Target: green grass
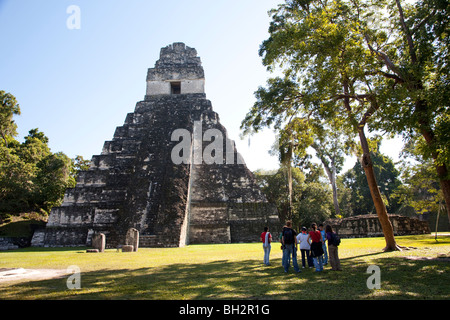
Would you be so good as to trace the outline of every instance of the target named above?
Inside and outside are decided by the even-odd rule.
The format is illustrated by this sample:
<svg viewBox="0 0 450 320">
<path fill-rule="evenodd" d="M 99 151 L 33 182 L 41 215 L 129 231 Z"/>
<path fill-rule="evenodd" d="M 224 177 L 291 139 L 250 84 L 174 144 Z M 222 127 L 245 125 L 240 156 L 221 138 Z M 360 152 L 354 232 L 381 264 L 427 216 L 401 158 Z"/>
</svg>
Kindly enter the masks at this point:
<svg viewBox="0 0 450 320">
<path fill-rule="evenodd" d="M 109 249 L 104 253 L 86 253 L 84 248 L 32 248 L 0 252 L 0 268 L 51 269 L 65 269 L 71 265 L 77 265 L 81 270 L 81 290 L 68 290 L 66 284 L 67 278 L 33 281 L 0 282 L 0 299 L 159 299 L 163 300 L 186 299 L 450 299 L 450 264 L 442 259 L 416 259 L 420 257 L 434 258 L 450 252 L 450 236 L 440 235 L 436 243 L 434 235 L 397 237 L 398 244 L 417 248 L 412 250 L 384 253 L 380 251 L 385 245 L 384 238 L 343 239 L 339 251 L 343 272 L 333 272 L 328 265 L 324 272 L 316 273 L 311 269 L 305 269 L 299 274 L 294 273 L 292 267 L 286 275 L 281 266 L 281 250 L 277 244 L 272 245 L 271 266 L 267 267 L 262 264 L 263 252 L 261 244 L 194 245 L 181 248 L 140 248 L 137 253 L 124 253 Z M 368 265 L 377 264 L 381 270 L 381 290 L 368 290 L 366 282 L 370 275 L 366 273 Z M 404 257 L 416 257 L 411 260 Z"/>
</svg>

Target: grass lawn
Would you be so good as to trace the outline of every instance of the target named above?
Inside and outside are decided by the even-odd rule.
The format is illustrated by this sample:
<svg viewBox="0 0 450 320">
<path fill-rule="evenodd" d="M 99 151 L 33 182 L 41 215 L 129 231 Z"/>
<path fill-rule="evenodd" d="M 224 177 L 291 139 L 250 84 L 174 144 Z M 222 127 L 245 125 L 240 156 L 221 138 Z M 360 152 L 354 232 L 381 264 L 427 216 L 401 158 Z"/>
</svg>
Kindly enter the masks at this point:
<svg viewBox="0 0 450 320">
<path fill-rule="evenodd" d="M 66 285 L 68 277 L 48 280 L 0 282 L 0 300 L 13 299 L 139 299 L 166 300 L 197 299 L 368 299 L 450 299 L 450 235 L 440 234 L 436 243 L 433 235 L 396 237 L 400 245 L 416 248 L 411 250 L 385 253 L 380 251 L 385 246 L 384 238 L 342 239 L 339 250 L 343 272 L 333 272 L 328 265 L 323 272 L 315 273 L 313 269 L 304 269 L 300 274 L 294 273 L 292 266 L 286 275 L 281 266 L 281 251 L 278 244 L 272 244 L 271 266 L 262 265 L 263 252 L 261 243 L 210 245 L 193 245 L 181 248 L 141 248 L 135 253 L 124 253 L 109 249 L 104 253 L 86 253 L 85 248 L 31 248 L 0 252 L 0 268 L 49 269 L 66 269 L 73 264 L 81 269 L 81 289 L 69 290 Z M 371 275 L 366 272 L 369 265 L 378 265 L 381 271 L 381 289 L 367 289 L 367 280 Z M 436 257 L 446 255 L 446 259 Z"/>
</svg>

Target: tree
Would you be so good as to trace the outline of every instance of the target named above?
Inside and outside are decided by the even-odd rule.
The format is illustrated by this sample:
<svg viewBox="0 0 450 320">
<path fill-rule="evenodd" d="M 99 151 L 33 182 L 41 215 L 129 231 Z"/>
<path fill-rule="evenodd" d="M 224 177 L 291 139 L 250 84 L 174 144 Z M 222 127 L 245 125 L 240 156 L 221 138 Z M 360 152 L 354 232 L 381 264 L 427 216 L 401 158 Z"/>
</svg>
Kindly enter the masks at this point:
<svg viewBox="0 0 450 320">
<path fill-rule="evenodd" d="M 0 213 L 16 214 L 28 211 L 37 211 L 43 213 L 48 213 L 52 207 L 61 204 L 65 189 L 75 185 L 75 180 L 78 170 L 87 166 L 86 161 L 79 157 L 72 161 L 63 153 L 52 153 L 48 145 L 50 139 L 37 129 L 31 129 L 22 144 L 15 139 L 17 127 L 13 120 L 13 116 L 21 113 L 15 97 L 0 90 L 0 133 L 2 138 L 0 142 Z"/>
<path fill-rule="evenodd" d="M 426 148 L 421 149 L 425 160 L 429 158 L 433 159 L 437 175 L 446 204 L 448 217 L 450 222 L 450 175 L 449 171 L 450 161 L 450 77 L 449 53 L 450 41 L 449 23 L 450 17 L 450 6 L 447 0 L 422 0 L 410 5 L 399 0 L 391 1 L 383 1 L 353 1 L 357 12 L 358 30 L 365 38 L 367 46 L 379 62 L 378 67 L 365 72 L 382 75 L 382 80 L 377 85 L 384 106 L 382 116 L 376 127 L 392 133 L 401 133 L 408 139 L 413 139 L 415 135 L 420 134 L 426 143 Z M 390 15 L 373 15 L 374 10 L 387 6 Z"/>
<path fill-rule="evenodd" d="M 76 181 L 76 177 L 79 171 L 86 171 L 88 170 L 90 166 L 90 162 L 89 160 L 85 160 L 82 156 L 78 155 L 72 160 L 73 162 L 73 170 L 72 175 Z"/>
<path fill-rule="evenodd" d="M 8 144 L 10 148 L 4 146 L 0 146 L 0 213 L 20 213 L 31 207 L 31 197 L 33 190 L 33 184 L 32 179 L 35 171 L 33 165 L 25 161 L 15 152 L 15 148 L 11 148 L 12 145 L 17 145 L 19 142 L 13 143 L 11 139 Z"/>
<path fill-rule="evenodd" d="M 403 149 L 402 153 L 404 157 L 401 168 L 401 176 L 403 183 L 395 192 L 394 196 L 399 199 L 398 201 L 402 203 L 402 208 L 412 208 L 416 214 L 433 213 L 437 213 L 441 211 L 441 207 L 444 202 L 443 194 L 438 181 L 434 164 L 432 159 L 423 160 L 420 149 L 427 145 L 422 136 L 418 136 L 414 139 L 410 139 Z"/>
<path fill-rule="evenodd" d="M 60 204 L 63 198 L 64 193 L 67 188 L 75 185 L 74 168 L 74 162 L 63 153 L 52 153 L 48 145 L 48 139 L 45 134 L 36 129 L 31 129 L 22 144 L 10 137 L 8 139 L 8 147 L 0 146 L 0 212 L 7 213 L 20 213 L 28 211 L 35 211 L 43 213 L 48 213 L 52 207 Z"/>
<path fill-rule="evenodd" d="M 301 186 L 304 182 L 304 174 L 297 168 L 291 168 L 291 186 L 289 181 L 288 166 L 283 166 L 278 170 L 273 172 L 255 171 L 255 177 L 259 185 L 266 196 L 269 202 L 276 204 L 280 220 L 283 221 L 292 220 L 295 212 L 295 204 L 301 191 Z M 289 193 L 289 189 L 292 189 L 291 193 Z"/>
<path fill-rule="evenodd" d="M 293 208 L 293 192 L 292 163 L 294 159 L 300 159 L 306 157 L 306 149 L 313 141 L 311 137 L 308 133 L 308 123 L 304 119 L 298 118 L 294 118 L 289 120 L 285 127 L 280 132 L 278 143 L 278 148 L 280 163 L 287 168 L 288 174 L 288 189 L 289 201 L 288 220 L 292 220 Z"/>
<path fill-rule="evenodd" d="M 320 167 L 312 165 L 305 175 L 299 168 L 291 167 L 292 181 L 292 204 L 290 204 L 288 189 L 289 189 L 288 174 L 288 168 L 284 166 L 277 170 L 268 172 L 259 170 L 254 172 L 255 177 L 258 184 L 266 196 L 268 201 L 276 204 L 281 221 L 292 220 L 295 225 L 308 225 L 315 221 L 324 221 L 330 216 L 332 205 L 332 197 L 331 192 L 327 185 L 321 182 L 322 173 Z M 288 212 L 291 205 L 292 211 Z"/>
<path fill-rule="evenodd" d="M 74 179 L 71 175 L 72 167 L 73 167 L 72 160 L 63 153 L 59 152 L 60 153 L 50 154 L 37 163 L 37 172 L 34 181 L 35 188 L 34 189 L 34 205 L 47 212 L 49 212 L 53 206 L 59 206 L 62 202 L 65 191 L 68 187 L 74 185 Z"/>
<path fill-rule="evenodd" d="M 400 205 L 397 197 L 393 196 L 401 184 L 399 178 L 399 172 L 390 158 L 380 153 L 379 148 L 381 142 L 378 137 L 371 141 L 371 155 L 374 170 L 377 181 L 382 181 L 379 186 L 380 192 L 388 211 L 392 213 L 396 212 Z M 356 162 L 353 168 L 346 172 L 343 176 L 343 186 L 351 191 L 351 197 L 350 199 L 352 215 L 358 215 L 370 213 L 373 213 L 374 209 L 373 203 L 370 199 L 370 191 L 367 185 L 364 172 L 360 163 Z"/>
<path fill-rule="evenodd" d="M 373 120 L 373 116 L 380 108 L 372 83 L 378 80 L 379 75 L 367 73 L 364 70 L 374 70 L 378 62 L 368 48 L 364 47 L 364 36 L 354 31 L 360 28 L 350 5 L 344 1 L 325 2 L 321 1 L 288 1 L 272 12 L 272 21 L 269 29 L 270 37 L 261 44 L 260 54 L 263 58 L 263 62 L 271 71 L 276 65 L 284 68 L 284 79 L 276 78 L 268 81 L 268 89 L 260 88 L 256 91 L 257 101 L 244 120 L 241 127 L 245 129 L 251 127 L 256 131 L 263 126 L 278 125 L 293 115 L 300 113 L 301 116 L 321 120 L 339 119 L 343 127 L 352 128 L 354 133 L 358 134 L 363 152 L 361 162 L 364 169 L 371 194 L 386 240 L 385 250 L 400 250 L 394 238 L 393 229 L 376 180 L 365 131 L 365 126 Z"/>
<path fill-rule="evenodd" d="M 34 164 L 35 165 L 40 161 L 52 153 L 48 145 L 49 140 L 42 131 L 41 133 L 38 128 L 30 129 L 28 136 L 25 137 L 24 142 L 20 146 L 17 151 L 19 155 L 25 162 Z"/>
<path fill-rule="evenodd" d="M 17 135 L 16 128 L 17 130 L 17 126 L 13 120 L 13 115 L 20 115 L 20 108 L 15 97 L 9 93 L 2 90 L 0 90 L 0 134 L 6 147 L 8 146 L 8 136 L 13 137 Z"/>
<path fill-rule="evenodd" d="M 333 211 L 333 196 L 328 184 L 324 182 L 326 179 L 321 166 L 311 163 L 305 175 L 305 182 L 298 204 L 297 210 L 299 219 L 298 223 L 308 227 L 313 222 L 322 222 L 329 218 Z"/>
<path fill-rule="evenodd" d="M 335 120 L 330 124 L 323 121 L 319 122 L 314 119 L 291 117 L 289 121 L 280 132 L 278 147 L 281 163 L 288 165 L 293 161 L 295 166 L 301 164 L 301 167 L 307 163 L 311 157 L 308 153 L 308 147 L 314 149 L 316 155 L 322 164 L 328 177 L 333 193 L 333 199 L 335 211 L 335 215 L 340 215 L 340 210 L 337 195 L 336 176 L 343 166 L 345 156 L 353 146 L 353 141 L 349 140 L 347 136 L 337 129 Z"/>
<path fill-rule="evenodd" d="M 315 139 L 311 146 L 315 151 L 323 166 L 330 182 L 333 193 L 333 200 L 335 211 L 335 215 L 338 216 L 342 214 L 339 206 L 337 186 L 337 175 L 341 170 L 343 166 L 345 157 L 354 147 L 353 140 L 348 138 L 352 135 L 343 133 L 336 124 L 334 119 L 331 124 L 327 125 L 324 123 L 318 125 L 314 131 Z"/>
</svg>

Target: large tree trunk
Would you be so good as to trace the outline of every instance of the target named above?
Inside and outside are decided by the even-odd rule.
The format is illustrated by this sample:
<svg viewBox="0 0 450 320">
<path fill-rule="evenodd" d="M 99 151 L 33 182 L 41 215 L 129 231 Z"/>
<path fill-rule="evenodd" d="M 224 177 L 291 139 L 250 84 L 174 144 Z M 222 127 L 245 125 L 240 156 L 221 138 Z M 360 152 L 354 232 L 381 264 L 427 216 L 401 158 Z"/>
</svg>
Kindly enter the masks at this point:
<svg viewBox="0 0 450 320">
<path fill-rule="evenodd" d="M 288 220 L 292 220 L 293 218 L 293 190 L 292 169 L 292 165 L 293 149 L 293 145 L 292 136 L 289 142 L 289 147 L 287 157 L 285 160 L 287 165 L 288 177 L 288 196 L 289 200 L 288 215 Z"/>
<path fill-rule="evenodd" d="M 364 127 L 360 127 L 358 130 L 361 146 L 363 151 L 363 155 L 361 161 L 367 180 L 370 191 L 374 204 L 377 214 L 379 220 L 382 228 L 386 243 L 386 247 L 382 251 L 388 251 L 401 250 L 399 246 L 396 243 L 394 235 L 393 228 L 388 216 L 386 207 L 381 196 L 375 176 L 373 168 L 373 164 L 371 159 L 370 152 L 367 141 L 364 131 Z"/>
<path fill-rule="evenodd" d="M 433 130 L 430 124 L 432 123 L 426 100 L 420 98 L 416 100 L 414 113 L 418 118 L 418 122 L 420 131 L 426 142 L 432 149 L 435 149 L 435 138 Z M 400 0 L 396 0 L 396 4 L 399 11 L 399 19 L 408 44 L 410 61 L 413 66 L 417 65 L 418 61 L 416 53 L 416 47 L 414 44 L 413 34 L 406 24 L 402 6 Z M 437 173 L 447 209 L 448 218 L 450 223 L 450 183 L 448 169 L 446 165 L 436 165 Z M 407 88 L 417 96 L 422 96 L 417 94 L 424 90 L 423 83 L 420 78 L 415 77 L 408 80 Z M 432 152 L 435 163 L 437 162 L 437 155 L 436 150 Z"/>
<path fill-rule="evenodd" d="M 336 216 L 340 215 L 340 211 L 338 199 L 336 181 L 336 173 L 334 170 L 333 175 L 333 177 L 331 181 L 333 196 L 333 201 L 335 210 L 335 214 Z"/>
<path fill-rule="evenodd" d="M 332 186 L 333 197 L 333 201 L 335 210 L 335 216 L 340 215 L 340 211 L 338 199 L 337 195 L 336 176 L 336 167 L 334 163 L 334 159 L 331 160 L 331 167 L 330 169 L 326 161 L 320 156 L 319 157 L 321 161 L 329 178 L 331 186 Z"/>
<path fill-rule="evenodd" d="M 373 96 L 370 100 L 370 107 L 364 115 L 359 123 L 357 128 L 363 153 L 361 163 L 365 173 L 369 188 L 372 197 L 379 221 L 381 225 L 387 246 L 382 251 L 387 251 L 402 250 L 396 243 L 392 225 L 387 214 L 387 210 L 380 193 L 373 168 L 373 163 L 371 159 L 368 143 L 364 131 L 365 125 L 367 121 L 371 116 L 374 113 L 380 108 Z M 346 78 L 343 83 L 344 95 L 344 105 L 348 113 L 350 118 L 354 118 L 351 109 L 349 95 L 349 82 Z"/>
<path fill-rule="evenodd" d="M 444 163 L 444 165 L 436 165 L 436 168 L 437 174 L 443 194 L 446 205 L 449 223 L 450 221 L 450 186 L 449 173 L 447 168 Z M 436 164 L 437 160 L 437 156 L 436 152 L 433 152 L 433 158 Z M 424 135 L 428 145 L 433 145 L 431 144 L 435 141 L 428 141 L 426 137 L 426 135 Z"/>
<path fill-rule="evenodd" d="M 430 121 L 427 116 L 427 102 L 423 100 L 417 100 L 416 105 L 415 114 L 419 116 L 419 121 L 420 131 L 425 140 L 427 145 L 431 147 L 433 151 L 431 153 L 435 163 L 437 162 L 438 158 L 438 154 L 435 149 L 436 148 L 435 144 L 436 144 L 435 134 L 431 128 Z M 444 164 L 442 165 L 436 165 L 437 174 L 443 194 L 446 205 L 449 223 L 450 221 L 450 185 L 449 174 L 447 166 Z"/>
<path fill-rule="evenodd" d="M 293 216 L 293 194 L 292 196 L 293 191 L 292 172 L 292 166 L 290 161 L 289 160 L 288 169 L 288 180 L 289 198 L 288 219 L 288 220 L 292 220 Z"/>
<path fill-rule="evenodd" d="M 450 224 L 450 180 L 446 179 L 442 179 L 444 180 L 440 180 L 440 182 L 441 188 L 443 192 L 444 198 L 446 204 L 448 217 L 448 219 Z"/>
</svg>

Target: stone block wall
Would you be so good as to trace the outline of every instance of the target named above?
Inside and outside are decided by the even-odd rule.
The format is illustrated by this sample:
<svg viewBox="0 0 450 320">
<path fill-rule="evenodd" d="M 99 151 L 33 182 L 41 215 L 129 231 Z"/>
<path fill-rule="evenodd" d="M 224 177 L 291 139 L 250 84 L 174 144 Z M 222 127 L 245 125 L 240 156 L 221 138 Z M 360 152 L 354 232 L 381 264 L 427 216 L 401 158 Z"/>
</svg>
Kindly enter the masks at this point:
<svg viewBox="0 0 450 320">
<path fill-rule="evenodd" d="M 342 219 L 330 219 L 324 222 L 324 225 L 328 224 L 332 226 L 333 230 L 343 238 L 374 237 L 380 237 L 384 235 L 377 215 L 370 214 L 368 215 L 363 215 L 350 217 Z M 390 214 L 389 218 L 393 227 L 394 235 L 398 236 L 405 235 L 427 234 L 432 233 L 426 221 L 422 221 L 416 218 L 413 218 Z"/>
<path fill-rule="evenodd" d="M 20 246 L 16 243 L 15 242 L 13 238 L 5 237 L 0 237 L 0 251 L 12 250 L 20 248 L 18 247 Z"/>
</svg>

